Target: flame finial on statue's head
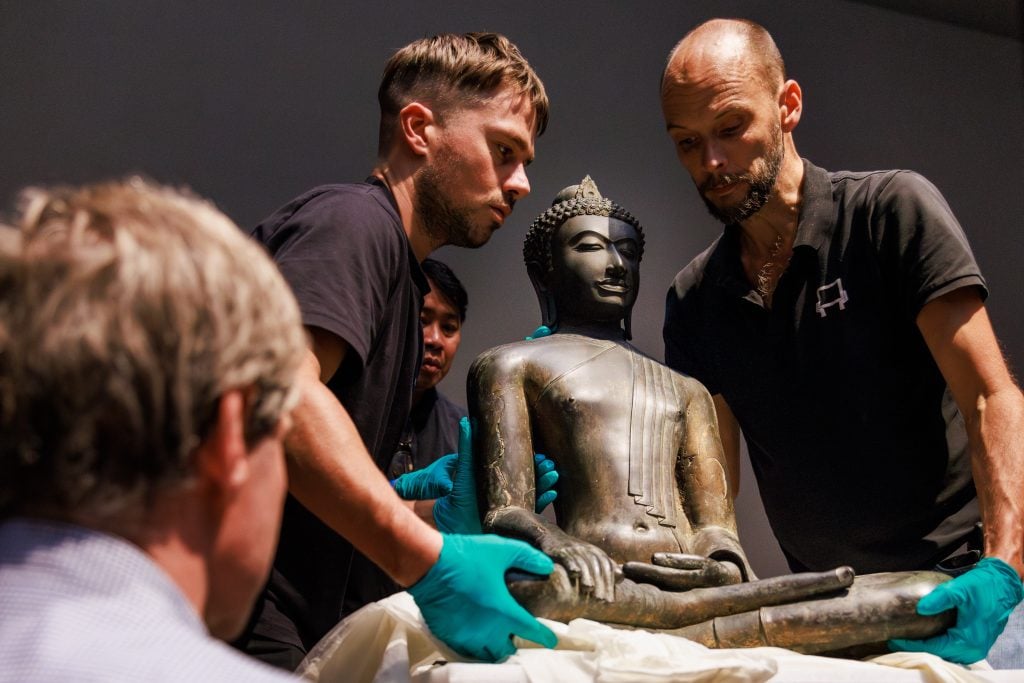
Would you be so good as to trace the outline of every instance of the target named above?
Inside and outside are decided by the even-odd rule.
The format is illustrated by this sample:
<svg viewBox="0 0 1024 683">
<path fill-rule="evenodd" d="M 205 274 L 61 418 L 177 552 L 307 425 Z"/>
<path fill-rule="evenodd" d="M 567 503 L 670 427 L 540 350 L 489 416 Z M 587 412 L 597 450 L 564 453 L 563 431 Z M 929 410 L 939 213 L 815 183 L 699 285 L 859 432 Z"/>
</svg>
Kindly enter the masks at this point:
<svg viewBox="0 0 1024 683">
<path fill-rule="evenodd" d="M 596 184 L 590 176 L 586 175 L 578 185 L 572 185 L 565 188 L 558 193 L 552 202 L 552 206 L 575 199 L 577 200 L 590 199 L 599 201 L 605 199 L 600 193 Z"/>
<path fill-rule="evenodd" d="M 601 195 L 595 181 L 587 174 L 579 184 L 566 187 L 556 195 L 550 207 L 538 216 L 528 230 L 524 242 L 523 252 L 529 275 L 537 290 L 541 306 L 543 324 L 552 327 L 557 326 L 557 312 L 550 297 L 544 293 L 541 281 L 552 269 L 551 246 L 552 238 L 559 227 L 571 218 L 582 215 L 605 216 L 626 222 L 636 229 L 638 240 L 638 261 L 642 258 L 644 245 L 643 230 L 638 220 L 621 206 Z M 630 322 L 628 314 L 625 321 L 627 338 L 631 336 Z"/>
<path fill-rule="evenodd" d="M 527 268 L 537 268 L 543 273 L 551 271 L 551 258 L 550 245 L 552 235 L 564 222 L 576 216 L 585 215 L 608 216 L 631 224 L 637 231 L 640 242 L 640 257 L 642 257 L 644 239 L 643 230 L 638 220 L 621 206 L 603 196 L 591 176 L 586 175 L 580 183 L 563 188 L 555 197 L 550 207 L 538 216 L 528 230 L 525 238 L 523 252 Z"/>
</svg>

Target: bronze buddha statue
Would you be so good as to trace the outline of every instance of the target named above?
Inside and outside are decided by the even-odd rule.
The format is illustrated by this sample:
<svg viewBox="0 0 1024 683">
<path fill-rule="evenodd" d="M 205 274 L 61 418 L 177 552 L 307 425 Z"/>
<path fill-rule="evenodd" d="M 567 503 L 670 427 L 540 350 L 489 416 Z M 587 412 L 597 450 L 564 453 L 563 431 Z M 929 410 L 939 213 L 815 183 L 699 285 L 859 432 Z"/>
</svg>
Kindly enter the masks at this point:
<svg viewBox="0 0 1024 683">
<path fill-rule="evenodd" d="M 711 646 L 779 645 L 807 652 L 834 651 L 897 637 L 926 637 L 944 629 L 951 616 L 919 617 L 915 601 L 947 576 L 929 571 L 857 577 L 850 568 L 756 580 L 739 541 L 713 402 L 704 386 L 643 354 L 629 343 L 632 307 L 636 299 L 645 237 L 636 217 L 602 196 L 588 175 L 580 185 L 564 189 L 530 227 L 523 247 L 526 264 L 541 305 L 543 323 L 556 331 L 552 336 L 495 347 L 478 357 L 469 372 L 469 412 L 476 418 L 475 441 L 484 530 L 528 541 L 554 558 L 557 570 L 548 580 L 512 580 L 512 594 L 536 615 L 566 621 L 578 616 L 628 626 L 671 630 Z M 560 464 L 560 492 L 555 504 L 556 525 L 534 512 L 534 452 L 550 453 Z"/>
</svg>

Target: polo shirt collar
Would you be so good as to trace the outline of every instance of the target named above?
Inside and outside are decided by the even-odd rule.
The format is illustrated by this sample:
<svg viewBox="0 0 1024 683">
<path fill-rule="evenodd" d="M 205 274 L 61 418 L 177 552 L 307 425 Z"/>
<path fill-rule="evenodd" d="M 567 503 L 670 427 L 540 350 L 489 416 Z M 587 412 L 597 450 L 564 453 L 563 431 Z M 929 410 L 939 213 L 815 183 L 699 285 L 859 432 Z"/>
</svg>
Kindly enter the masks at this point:
<svg viewBox="0 0 1024 683">
<path fill-rule="evenodd" d="M 734 293 L 739 296 L 746 296 L 751 290 L 750 285 L 742 268 L 740 257 L 740 239 L 741 229 L 738 224 L 727 224 L 724 229 L 723 233 L 714 246 L 712 254 L 707 265 L 706 274 L 716 285 Z"/>
<path fill-rule="evenodd" d="M 800 246 L 808 246 L 817 251 L 829 244 L 834 228 L 834 204 L 832 194 L 832 187 L 828 172 L 803 158 L 804 172 L 801 212 L 794 244 L 794 251 Z"/>
<path fill-rule="evenodd" d="M 834 207 L 831 182 L 827 171 L 816 166 L 806 159 L 802 159 L 804 166 L 802 205 L 794 245 L 795 254 L 800 247 L 808 247 L 816 251 L 828 245 L 834 228 Z M 750 297 L 753 291 L 742 269 L 740 257 L 740 226 L 734 223 L 726 225 L 722 235 L 712 248 L 712 252 L 704 275 L 718 286 L 745 298 Z"/>
</svg>

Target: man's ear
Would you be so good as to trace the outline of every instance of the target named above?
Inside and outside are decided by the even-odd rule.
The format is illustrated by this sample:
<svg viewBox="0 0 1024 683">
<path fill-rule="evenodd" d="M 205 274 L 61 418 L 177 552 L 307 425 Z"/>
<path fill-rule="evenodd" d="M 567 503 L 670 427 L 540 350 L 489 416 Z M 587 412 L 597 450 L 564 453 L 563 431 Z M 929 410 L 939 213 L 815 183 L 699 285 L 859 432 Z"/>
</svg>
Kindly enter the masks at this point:
<svg viewBox="0 0 1024 683">
<path fill-rule="evenodd" d="M 428 152 L 435 122 L 434 112 L 421 102 L 411 102 L 401 109 L 398 116 L 402 139 L 411 152 L 418 156 L 425 156 Z"/>
<path fill-rule="evenodd" d="M 196 471 L 201 483 L 208 485 L 214 490 L 229 493 L 243 485 L 250 476 L 249 460 L 244 435 L 245 400 L 240 390 L 231 390 L 221 396 L 218 405 L 216 422 L 196 451 Z"/>
<path fill-rule="evenodd" d="M 790 133 L 796 127 L 800 120 L 802 112 L 802 91 L 798 83 L 794 80 L 790 79 L 785 82 L 779 97 L 780 117 L 781 118 L 780 125 L 783 133 Z"/>
</svg>

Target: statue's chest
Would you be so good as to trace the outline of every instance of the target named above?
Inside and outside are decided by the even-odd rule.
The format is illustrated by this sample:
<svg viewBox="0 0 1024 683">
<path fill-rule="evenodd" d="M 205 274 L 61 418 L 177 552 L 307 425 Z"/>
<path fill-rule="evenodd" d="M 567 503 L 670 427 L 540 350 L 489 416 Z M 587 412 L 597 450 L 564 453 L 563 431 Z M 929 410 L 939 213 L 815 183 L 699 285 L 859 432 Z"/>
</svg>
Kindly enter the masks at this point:
<svg viewBox="0 0 1024 683">
<path fill-rule="evenodd" d="M 667 367 L 635 352 L 617 347 L 561 369 L 550 378 L 539 399 L 545 410 L 558 412 L 564 420 L 577 424 L 601 423 L 606 430 L 614 426 L 613 432 L 634 446 L 642 448 L 655 445 L 652 441 L 642 438 L 644 434 L 658 435 L 659 440 L 681 431 L 686 412 L 684 398 L 680 395 L 674 373 Z M 659 446 L 669 445 L 662 440 Z"/>
</svg>

